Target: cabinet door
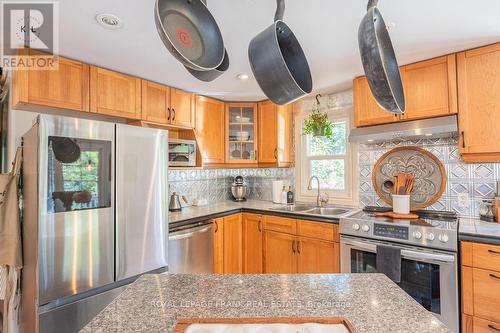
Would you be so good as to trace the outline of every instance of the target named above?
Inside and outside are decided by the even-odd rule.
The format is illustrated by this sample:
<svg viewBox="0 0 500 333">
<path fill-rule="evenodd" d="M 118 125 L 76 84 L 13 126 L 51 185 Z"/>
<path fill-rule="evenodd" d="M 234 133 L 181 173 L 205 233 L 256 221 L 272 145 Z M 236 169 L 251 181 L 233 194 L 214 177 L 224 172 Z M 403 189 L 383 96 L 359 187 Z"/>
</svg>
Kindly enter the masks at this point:
<svg viewBox="0 0 500 333">
<path fill-rule="evenodd" d="M 141 80 L 131 76 L 93 66 L 90 67 L 90 111 L 101 114 L 133 119 L 141 119 Z"/>
<path fill-rule="evenodd" d="M 263 226 L 262 215 L 252 214 L 243 214 L 243 273 L 248 274 L 258 274 L 262 273 L 262 231 Z"/>
<path fill-rule="evenodd" d="M 405 91 L 406 105 L 406 112 L 403 118 L 408 120 L 441 116 L 457 113 L 456 69 L 456 65 L 455 54 L 453 54 L 405 66 L 401 69 Z"/>
<path fill-rule="evenodd" d="M 473 268 L 473 305 L 474 315 L 483 318 L 496 321 L 500 319 L 500 273 L 481 269 Z"/>
<path fill-rule="evenodd" d="M 277 106 L 269 100 L 258 103 L 258 134 L 259 138 L 258 155 L 258 163 L 269 163 L 276 164 L 278 156 L 277 114 Z"/>
<path fill-rule="evenodd" d="M 213 228 L 214 236 L 213 235 L 214 243 L 214 273 L 220 273 L 220 274 L 224 273 L 224 227 L 223 218 L 218 218 L 213 220 L 214 224 Z"/>
<path fill-rule="evenodd" d="M 257 133 L 257 104 L 253 103 L 228 103 L 226 106 L 226 163 L 233 164 L 257 164 L 257 159 L 258 136 Z"/>
<path fill-rule="evenodd" d="M 359 127 L 364 126 L 374 125 L 394 122 L 399 120 L 399 116 L 384 110 L 378 105 L 373 96 L 369 87 L 366 77 L 361 77 L 354 79 L 353 84 L 354 105 L 355 117 L 355 126 Z"/>
<path fill-rule="evenodd" d="M 170 105 L 170 88 L 162 85 L 144 80 L 142 80 L 142 120 L 163 124 L 168 124 L 170 120 L 170 114 L 167 107 Z"/>
<path fill-rule="evenodd" d="M 201 96 L 196 96 L 196 112 L 195 133 L 199 150 L 201 154 L 203 164 L 223 164 L 225 161 L 225 143 L 224 136 L 225 114 L 224 103 L 220 101 Z"/>
<path fill-rule="evenodd" d="M 224 274 L 240 274 L 243 272 L 242 237 L 242 214 L 235 214 L 225 217 L 224 218 L 224 224 L 223 231 L 224 235 L 223 258 L 223 270 Z"/>
<path fill-rule="evenodd" d="M 292 104 L 284 106 L 277 106 L 277 151 L 278 167 L 288 167 L 292 165 L 293 161 L 293 106 Z"/>
<path fill-rule="evenodd" d="M 58 70 L 40 70 L 14 71 L 13 86 L 13 106 L 14 108 L 32 104 L 34 105 L 60 108 L 81 111 L 89 111 L 89 66 L 79 62 L 59 57 Z"/>
<path fill-rule="evenodd" d="M 298 273 L 339 273 L 339 243 L 333 242 L 327 242 L 314 239 L 300 238 L 297 245 L 298 259 Z"/>
<path fill-rule="evenodd" d="M 500 131 L 498 127 L 500 123 L 500 101 L 499 97 L 500 87 L 500 43 L 485 47 L 463 52 L 457 54 L 458 85 L 459 103 L 459 147 L 464 159 L 468 161 L 500 161 Z M 474 159 L 469 159 L 468 154 L 480 154 Z"/>
<path fill-rule="evenodd" d="M 288 274 L 297 272 L 297 263 L 296 244 L 297 242 L 295 236 L 287 234 L 270 231 L 264 231 L 264 242 L 263 255 L 264 273 L 269 273 Z"/>
<path fill-rule="evenodd" d="M 190 93 L 177 89 L 171 88 L 171 102 L 170 106 L 171 110 L 171 124 L 177 126 L 187 128 L 194 128 L 194 114 L 192 105 L 193 95 Z"/>
</svg>

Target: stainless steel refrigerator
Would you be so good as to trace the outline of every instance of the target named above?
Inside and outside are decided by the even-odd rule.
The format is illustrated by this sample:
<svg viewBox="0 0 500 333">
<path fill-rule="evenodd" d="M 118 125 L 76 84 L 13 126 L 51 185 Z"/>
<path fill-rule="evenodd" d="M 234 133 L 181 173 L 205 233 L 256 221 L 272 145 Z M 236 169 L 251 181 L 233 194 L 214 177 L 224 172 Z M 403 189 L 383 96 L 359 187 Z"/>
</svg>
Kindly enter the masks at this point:
<svg viewBox="0 0 500 333">
<path fill-rule="evenodd" d="M 168 135 L 166 131 L 112 123 L 47 115 L 39 115 L 35 125 L 23 136 L 23 186 L 24 190 L 23 251 L 21 330 L 25 332 L 77 332 L 131 282 L 144 272 L 161 272 L 167 270 L 168 213 L 167 166 Z"/>
</svg>

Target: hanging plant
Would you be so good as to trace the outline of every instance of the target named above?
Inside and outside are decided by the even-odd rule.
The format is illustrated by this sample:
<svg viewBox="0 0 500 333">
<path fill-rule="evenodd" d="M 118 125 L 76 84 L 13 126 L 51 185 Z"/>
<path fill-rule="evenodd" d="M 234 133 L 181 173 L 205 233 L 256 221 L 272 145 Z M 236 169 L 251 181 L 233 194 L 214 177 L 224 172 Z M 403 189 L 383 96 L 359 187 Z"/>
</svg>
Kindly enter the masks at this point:
<svg viewBox="0 0 500 333">
<path fill-rule="evenodd" d="M 333 138 L 333 126 L 332 122 L 328 118 L 327 113 L 320 110 L 320 104 L 319 100 L 320 94 L 316 95 L 316 102 L 313 108 L 312 112 L 304 121 L 302 130 L 304 135 L 312 135 L 315 137 L 325 137 L 329 139 Z"/>
</svg>

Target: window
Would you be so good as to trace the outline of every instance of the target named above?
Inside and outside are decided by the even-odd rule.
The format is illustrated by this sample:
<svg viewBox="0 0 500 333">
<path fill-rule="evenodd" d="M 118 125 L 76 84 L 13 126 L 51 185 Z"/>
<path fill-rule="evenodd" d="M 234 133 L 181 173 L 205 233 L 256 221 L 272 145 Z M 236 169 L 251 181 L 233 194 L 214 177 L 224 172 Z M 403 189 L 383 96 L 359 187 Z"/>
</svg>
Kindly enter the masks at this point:
<svg viewBox="0 0 500 333">
<path fill-rule="evenodd" d="M 312 181 L 312 190 L 307 189 L 310 177 L 315 176 L 319 178 L 320 182 L 320 191 L 329 195 L 330 199 L 329 203 L 338 204 L 356 204 L 355 187 L 353 180 L 354 172 L 353 147 L 348 141 L 348 137 L 351 124 L 350 118 L 352 107 L 337 110 L 332 110 L 328 111 L 329 119 L 333 122 L 334 128 L 333 138 L 329 139 L 322 137 L 315 137 L 301 134 L 301 125 L 297 130 L 299 131 L 296 136 L 298 140 L 297 145 L 297 168 L 298 200 L 305 201 L 310 201 L 317 196 L 317 181 Z M 302 124 L 307 114 L 298 116 L 297 123 Z"/>
</svg>

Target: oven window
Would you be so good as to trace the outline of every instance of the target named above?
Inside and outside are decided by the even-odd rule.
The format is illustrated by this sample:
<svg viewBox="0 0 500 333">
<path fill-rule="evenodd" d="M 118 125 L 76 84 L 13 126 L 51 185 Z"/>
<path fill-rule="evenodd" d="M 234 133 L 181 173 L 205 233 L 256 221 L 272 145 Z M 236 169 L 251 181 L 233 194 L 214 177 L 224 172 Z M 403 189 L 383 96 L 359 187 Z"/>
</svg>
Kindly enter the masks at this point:
<svg viewBox="0 0 500 333">
<path fill-rule="evenodd" d="M 48 151 L 48 203 L 47 207 L 48 213 L 54 213 L 111 207 L 111 141 L 80 139 L 64 137 L 49 136 Z"/>
<path fill-rule="evenodd" d="M 410 260 L 406 259 L 402 259 L 401 268 L 401 282 L 397 284 L 425 308 L 429 311 L 437 314 L 441 314 L 440 293 L 440 280 L 439 265 Z M 377 272 L 376 267 L 376 254 L 369 252 L 353 249 L 351 249 L 351 273 L 372 273 Z"/>
</svg>

